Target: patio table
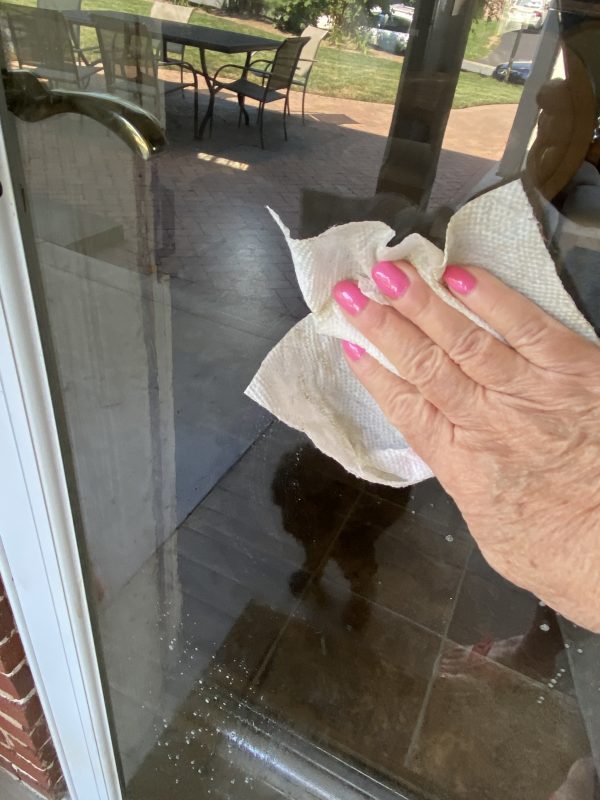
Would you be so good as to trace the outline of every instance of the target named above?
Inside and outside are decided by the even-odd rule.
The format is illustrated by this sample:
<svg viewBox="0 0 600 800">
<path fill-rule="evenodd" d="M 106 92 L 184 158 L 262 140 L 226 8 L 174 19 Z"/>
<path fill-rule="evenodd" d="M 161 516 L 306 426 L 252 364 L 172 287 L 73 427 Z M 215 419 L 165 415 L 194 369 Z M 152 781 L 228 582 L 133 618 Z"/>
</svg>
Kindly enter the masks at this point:
<svg viewBox="0 0 600 800">
<path fill-rule="evenodd" d="M 215 93 L 206 62 L 206 51 L 213 51 L 228 54 L 246 53 L 245 71 L 247 70 L 253 52 L 275 50 L 280 46 L 281 41 L 193 24 L 161 19 L 125 12 L 114 11 L 70 10 L 62 12 L 70 23 L 77 26 L 96 27 L 92 18 L 105 16 L 113 20 L 121 20 L 128 23 L 139 23 L 144 25 L 152 35 L 166 43 L 170 42 L 198 48 L 201 66 L 201 73 L 206 83 L 210 96 L 208 106 L 197 132 L 198 138 L 202 138 L 206 125 L 213 115 Z M 246 112 L 240 103 L 246 117 Z"/>
</svg>

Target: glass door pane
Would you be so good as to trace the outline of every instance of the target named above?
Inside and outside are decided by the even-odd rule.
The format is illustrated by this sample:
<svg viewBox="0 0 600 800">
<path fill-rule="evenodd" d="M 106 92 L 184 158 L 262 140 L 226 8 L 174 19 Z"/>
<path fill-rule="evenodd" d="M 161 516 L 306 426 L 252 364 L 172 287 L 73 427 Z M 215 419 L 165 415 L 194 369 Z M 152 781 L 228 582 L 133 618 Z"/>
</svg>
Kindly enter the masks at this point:
<svg viewBox="0 0 600 800">
<path fill-rule="evenodd" d="M 598 28 L 588 17 L 534 1 L 510 5 L 422 0 L 378 8 L 356 2 L 343 13 L 319 4 L 187 6 L 138 0 L 38 1 L 38 6 L 1 4 L 4 90 L 11 113 L 4 135 L 17 138 L 21 162 L 14 164 L 34 233 L 36 258 L 30 266 L 70 476 L 106 688 L 126 798 L 375 798 L 593 800 L 600 706 L 597 638 L 560 620 L 552 610 L 498 576 L 482 558 L 456 506 L 434 478 L 401 490 L 359 480 L 243 394 L 271 348 L 307 313 L 287 245 L 265 206 L 276 210 L 295 237 L 310 237 L 347 221 L 382 220 L 401 238 L 414 230 L 442 245 L 449 217 L 467 199 L 525 171 L 536 186 L 541 221 L 560 252 L 561 275 L 589 319 L 598 320 L 596 217 L 577 229 L 582 200 L 564 203 L 585 185 L 600 185 L 589 146 L 542 169 L 554 144 L 552 124 L 538 120 L 537 91 L 550 80 L 568 79 L 560 40 L 571 35 L 587 82 L 596 82 Z M 244 73 L 248 57 L 277 63 L 291 85 L 289 115 L 280 96 L 268 97 L 261 134 L 256 103 L 270 80 L 268 63 Z M 307 25 L 309 60 L 296 68 L 275 49 Z M 253 83 L 244 110 L 234 92 L 217 88 L 210 77 L 227 62 L 220 76 Z"/>
</svg>

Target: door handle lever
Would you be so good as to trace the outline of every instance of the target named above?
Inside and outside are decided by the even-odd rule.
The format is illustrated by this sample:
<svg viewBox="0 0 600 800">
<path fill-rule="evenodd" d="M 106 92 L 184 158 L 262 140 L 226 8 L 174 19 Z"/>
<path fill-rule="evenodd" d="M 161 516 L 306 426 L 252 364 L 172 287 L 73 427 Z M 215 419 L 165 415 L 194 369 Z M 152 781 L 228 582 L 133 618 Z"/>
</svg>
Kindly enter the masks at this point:
<svg viewBox="0 0 600 800">
<path fill-rule="evenodd" d="M 112 131 L 137 155 L 146 161 L 159 152 L 167 143 L 159 121 L 147 112 L 126 100 L 102 93 L 57 89 L 50 89 L 28 70 L 18 70 L 2 70 L 3 79 L 8 109 L 21 120 L 32 123 L 63 113 L 75 113 L 91 118 Z"/>
</svg>

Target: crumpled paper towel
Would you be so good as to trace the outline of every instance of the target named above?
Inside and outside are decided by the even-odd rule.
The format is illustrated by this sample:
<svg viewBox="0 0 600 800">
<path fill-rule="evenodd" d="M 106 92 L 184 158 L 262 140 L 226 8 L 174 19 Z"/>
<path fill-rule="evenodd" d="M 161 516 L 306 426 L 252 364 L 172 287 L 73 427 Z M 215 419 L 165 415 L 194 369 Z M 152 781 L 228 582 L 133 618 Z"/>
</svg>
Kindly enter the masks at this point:
<svg viewBox="0 0 600 800">
<path fill-rule="evenodd" d="M 444 252 L 418 234 L 410 234 L 397 246 L 387 247 L 395 232 L 382 222 L 356 222 L 331 228 L 313 239 L 294 240 L 279 218 L 272 212 L 290 248 L 300 288 L 311 313 L 297 324 L 267 356 L 245 393 L 287 424 L 306 433 L 320 450 L 337 460 L 352 474 L 370 481 L 401 488 L 432 476 L 431 470 L 403 439 L 352 373 L 343 356 L 339 340 L 348 339 L 359 344 L 388 368 L 396 371 L 384 356 L 346 320 L 330 293 L 338 280 L 355 279 L 364 293 L 379 303 L 388 303 L 369 275 L 372 267 L 377 261 L 407 259 L 440 297 L 486 329 L 491 330 L 449 293 L 440 280 L 447 262 L 485 267 L 579 334 L 596 341 L 594 330 L 580 313 L 560 281 L 520 180 L 499 187 L 469 202 L 454 215 L 449 224 Z"/>
</svg>

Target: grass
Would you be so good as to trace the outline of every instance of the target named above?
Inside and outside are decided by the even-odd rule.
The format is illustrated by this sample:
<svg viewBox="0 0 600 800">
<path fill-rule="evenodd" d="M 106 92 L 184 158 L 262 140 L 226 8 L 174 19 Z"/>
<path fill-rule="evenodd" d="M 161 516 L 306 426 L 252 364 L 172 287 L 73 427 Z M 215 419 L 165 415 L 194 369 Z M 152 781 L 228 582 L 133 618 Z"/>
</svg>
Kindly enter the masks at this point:
<svg viewBox="0 0 600 800">
<path fill-rule="evenodd" d="M 481 105 L 519 103 L 523 87 L 517 85 L 504 83 L 491 78 L 474 73 L 462 72 L 456 90 L 453 103 L 453 108 L 464 108 Z"/>
<path fill-rule="evenodd" d="M 364 53 L 336 48 L 325 43 L 319 51 L 319 58 L 310 79 L 310 92 L 326 96 L 390 104 L 394 104 L 403 61 L 401 57 L 383 57 L 374 53 Z M 454 108 L 500 103 L 518 103 L 522 88 L 511 84 L 504 84 L 490 78 L 463 72 L 460 76 L 453 104 Z M 250 23 L 195 9 L 191 18 L 191 22 L 221 29 L 280 39 L 285 37 L 278 31 L 259 30 Z M 150 0 L 83 0 L 83 8 L 128 11 L 148 16 L 151 6 Z M 469 42 L 473 52 L 478 52 L 490 38 L 488 23 L 482 22 L 475 26 Z M 231 56 L 207 52 L 207 63 L 212 72 L 225 63 L 243 64 L 245 55 Z M 196 52 L 188 47 L 185 58 L 197 67 L 200 63 Z M 90 29 L 81 31 L 86 45 L 94 35 Z"/>
<path fill-rule="evenodd" d="M 499 36 L 500 22 L 479 20 L 473 24 L 469 37 L 465 54 L 465 59 L 474 61 L 478 61 L 488 55 L 493 48 Z"/>
</svg>

